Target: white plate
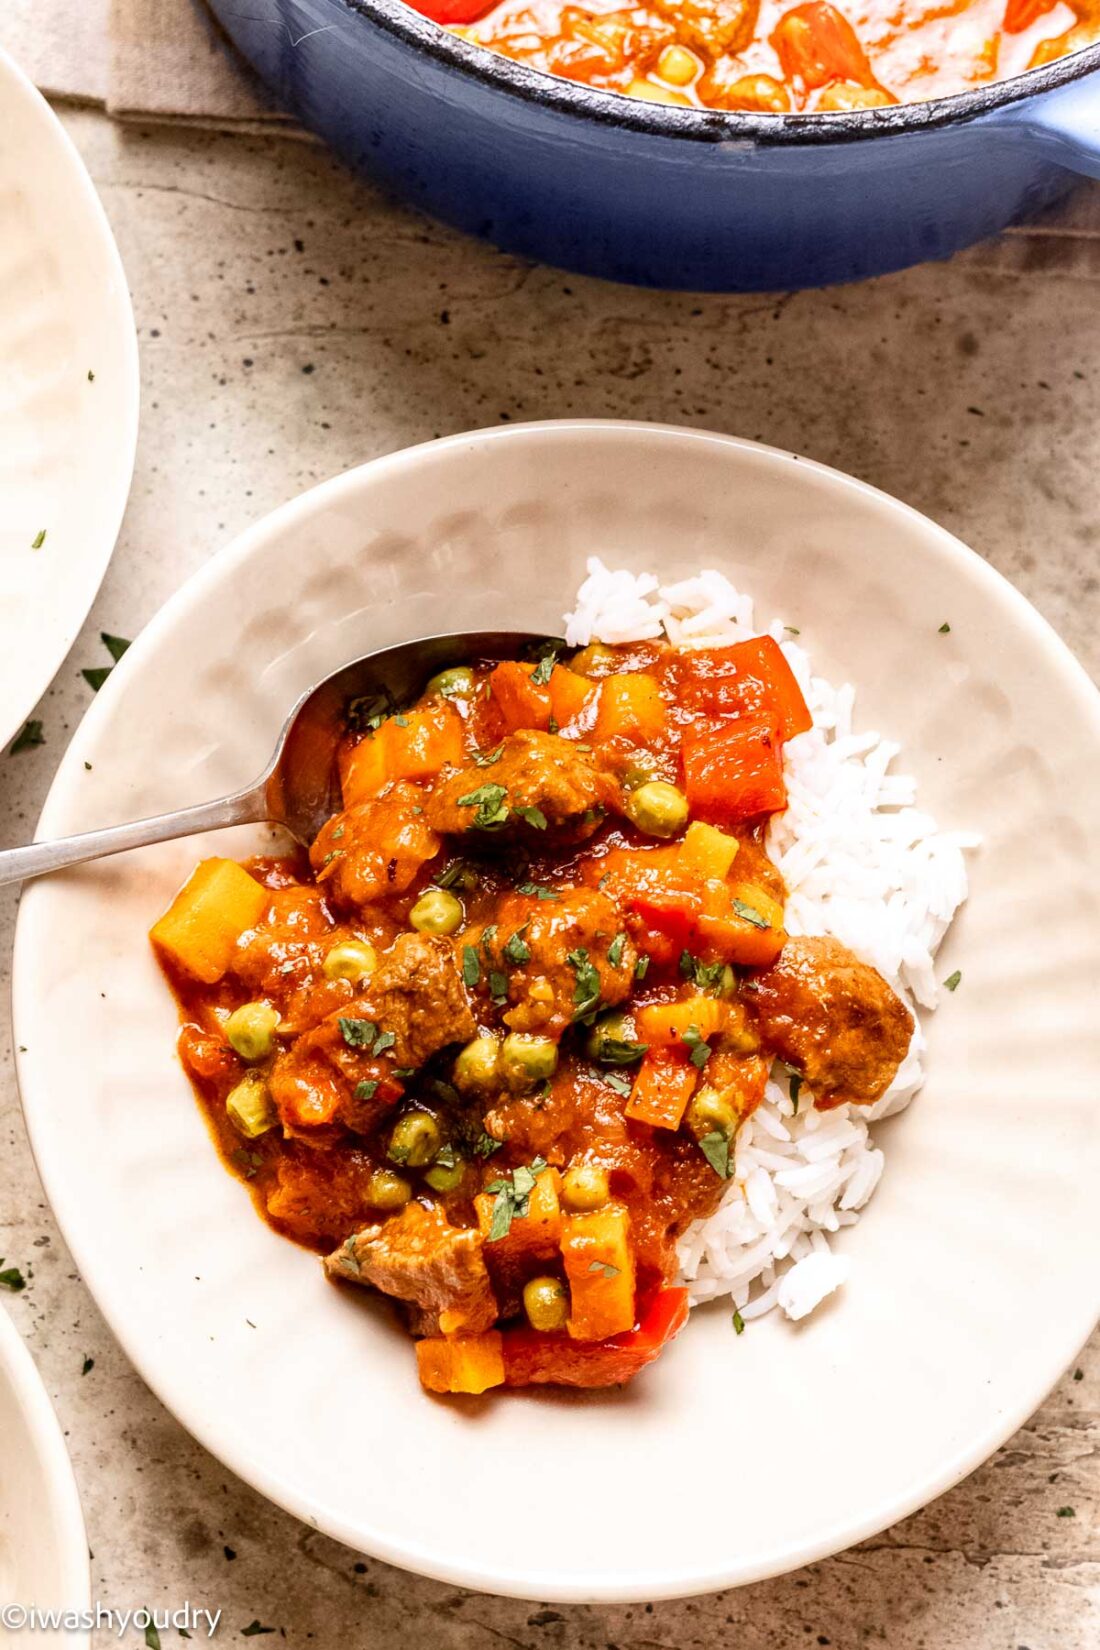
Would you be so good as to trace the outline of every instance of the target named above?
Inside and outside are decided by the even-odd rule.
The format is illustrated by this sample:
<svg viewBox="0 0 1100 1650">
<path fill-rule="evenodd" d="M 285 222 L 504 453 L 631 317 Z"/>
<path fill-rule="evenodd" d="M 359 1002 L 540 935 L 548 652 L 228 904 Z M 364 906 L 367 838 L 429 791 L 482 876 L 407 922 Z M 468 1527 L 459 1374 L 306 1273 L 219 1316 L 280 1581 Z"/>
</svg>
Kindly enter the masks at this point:
<svg viewBox="0 0 1100 1650">
<path fill-rule="evenodd" d="M 112 554 L 130 484 L 136 443 L 139 388 L 137 348 L 127 284 L 110 228 L 82 161 L 49 106 L 6 55 L 0 50 L 0 746 L 10 739 L 51 681 L 85 619 Z M 39 550 L 31 547 L 41 530 L 47 535 Z"/>
<path fill-rule="evenodd" d="M 82 1611 L 89 1606 L 89 1562 L 87 1542 L 75 1483 L 58 1422 L 31 1357 L 4 1309 L 0 1307 L 0 1600 L 0 1647 L 32 1644 L 57 1650 L 80 1650 L 89 1643 L 88 1632 L 24 1629 L 16 1618 L 3 1619 L 11 1607 Z"/>
<path fill-rule="evenodd" d="M 249 781 L 263 765 L 284 710 L 304 687 L 365 650 L 446 628 L 556 628 L 589 552 L 672 576 L 714 564 L 797 627 L 826 675 L 860 683 L 859 720 L 903 739 L 925 803 L 947 825 L 981 831 L 970 902 L 940 962 L 964 981 L 930 1023 L 929 1085 L 911 1109 L 882 1129 L 888 1172 L 861 1224 L 840 1238 L 853 1275 L 839 1296 L 801 1327 L 768 1318 L 737 1338 L 725 1310 L 699 1317 L 646 1377 L 617 1395 L 500 1395 L 475 1403 L 427 1399 L 417 1385 L 411 1347 L 382 1311 L 324 1285 L 314 1257 L 272 1235 L 218 1162 L 173 1050 L 177 1018 L 146 943 L 146 930 L 200 854 L 255 847 L 255 831 L 153 849 L 35 885 L 23 896 L 13 995 L 25 1112 L 44 1184 L 79 1269 L 129 1355 L 163 1401 L 210 1450 L 273 1499 L 351 1546 L 458 1583 L 540 1599 L 651 1599 L 753 1580 L 803 1563 L 881 1529 L 967 1474 L 1028 1416 L 1086 1337 L 1097 1315 L 1100 1155 L 1098 971 L 1100 863 L 1100 697 L 1046 624 L 978 557 L 915 512 L 847 477 L 749 442 L 643 425 L 556 423 L 456 437 L 382 459 L 309 492 L 263 521 L 190 580 L 134 644 L 79 728 L 43 814 L 42 834 L 60 834 L 211 797 Z"/>
</svg>

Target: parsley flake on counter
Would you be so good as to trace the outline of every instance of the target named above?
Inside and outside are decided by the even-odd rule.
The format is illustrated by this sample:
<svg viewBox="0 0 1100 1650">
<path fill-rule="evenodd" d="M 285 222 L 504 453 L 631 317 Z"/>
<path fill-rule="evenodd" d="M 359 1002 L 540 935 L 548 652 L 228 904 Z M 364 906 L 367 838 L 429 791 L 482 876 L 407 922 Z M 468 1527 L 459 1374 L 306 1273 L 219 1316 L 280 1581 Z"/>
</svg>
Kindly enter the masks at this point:
<svg viewBox="0 0 1100 1650">
<path fill-rule="evenodd" d="M 1060 1518 L 1071 1518 L 1076 1516 L 1075 1508 L 1068 1506 L 1062 1506 L 1057 1509 L 1056 1516 Z"/>
<path fill-rule="evenodd" d="M 116 663 L 122 658 L 131 645 L 130 640 L 101 631 L 101 641 Z"/>
<path fill-rule="evenodd" d="M 254 1619 L 249 1625 L 241 1629 L 241 1636 L 249 1637 L 266 1634 L 273 1634 L 278 1630 L 274 1627 L 262 1625 L 258 1619 Z"/>
<path fill-rule="evenodd" d="M 938 634 L 945 634 L 950 633 L 951 627 L 949 623 L 945 621 L 939 628 Z"/>
<path fill-rule="evenodd" d="M 4 1270 L 0 1270 L 0 1287 L 7 1289 L 13 1293 L 21 1292 L 26 1286 L 26 1280 L 18 1267 L 10 1267 Z M 0 1268 L 3 1268 L 3 1261 L 0 1257 Z"/>
<path fill-rule="evenodd" d="M 105 667 L 91 667 L 82 669 L 81 674 L 93 691 L 97 693 L 111 673 L 112 666 Z"/>
<path fill-rule="evenodd" d="M 32 550 L 37 550 L 41 548 L 46 541 L 47 533 L 47 529 L 40 529 L 35 536 L 31 543 Z"/>
<path fill-rule="evenodd" d="M 9 749 L 9 755 L 15 755 L 27 749 L 43 745 L 46 741 L 43 730 L 43 722 L 38 719 L 27 720 L 21 732 L 15 737 Z"/>
<path fill-rule="evenodd" d="M 144 1643 L 147 1650 L 161 1650 L 161 1641 L 159 1633 L 153 1620 L 152 1613 L 147 1607 L 142 1607 L 145 1619 L 144 1636 Z"/>
<path fill-rule="evenodd" d="M 745 1326 L 744 1320 L 739 1310 L 735 1309 L 732 1316 L 732 1325 L 736 1334 L 740 1335 L 744 1332 Z"/>
<path fill-rule="evenodd" d="M 503 823 L 507 820 L 509 813 L 505 800 L 507 793 L 506 787 L 492 783 L 488 783 L 457 799 L 457 805 L 463 807 L 474 807 L 476 811 L 473 822 L 476 827 L 488 829 Z"/>
<path fill-rule="evenodd" d="M 943 982 L 945 989 L 952 993 L 956 990 L 962 979 L 962 974 L 960 970 L 956 970 Z"/>
<path fill-rule="evenodd" d="M 81 1377 L 85 1376 L 95 1367 L 95 1359 L 90 1356 L 86 1356 L 83 1361 L 81 1371 Z"/>
</svg>

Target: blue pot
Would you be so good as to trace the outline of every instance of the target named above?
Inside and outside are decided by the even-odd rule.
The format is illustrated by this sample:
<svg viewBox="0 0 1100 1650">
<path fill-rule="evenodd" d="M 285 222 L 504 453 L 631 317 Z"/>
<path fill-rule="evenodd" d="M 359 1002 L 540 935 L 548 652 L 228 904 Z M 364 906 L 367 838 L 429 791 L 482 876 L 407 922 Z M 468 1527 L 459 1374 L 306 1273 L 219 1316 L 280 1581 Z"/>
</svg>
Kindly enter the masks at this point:
<svg viewBox="0 0 1100 1650">
<path fill-rule="evenodd" d="M 726 291 L 790 289 L 858 279 L 949 255 L 1058 197 L 1078 174 L 1100 177 L 1100 45 L 1014 79 L 934 102 L 827 116 L 764 116 L 653 105 L 550 77 L 458 39 L 395 0 L 209 0 L 227 32 L 282 103 L 348 161 L 427 212 L 505 249 L 575 271 L 619 281 L 669 288 Z"/>
</svg>

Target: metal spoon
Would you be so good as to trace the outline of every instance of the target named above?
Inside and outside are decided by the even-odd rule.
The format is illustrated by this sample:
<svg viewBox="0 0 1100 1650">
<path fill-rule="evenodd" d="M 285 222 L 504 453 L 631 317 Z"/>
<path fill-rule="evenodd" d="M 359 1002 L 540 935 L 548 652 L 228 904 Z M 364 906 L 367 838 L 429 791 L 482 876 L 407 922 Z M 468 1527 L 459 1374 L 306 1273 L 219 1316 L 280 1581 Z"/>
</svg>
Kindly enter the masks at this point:
<svg viewBox="0 0 1100 1650">
<path fill-rule="evenodd" d="M 281 731 L 272 760 L 256 783 L 223 799 L 126 824 L 55 841 L 0 852 L 0 887 L 123 851 L 229 826 L 270 822 L 283 826 L 300 843 L 308 848 L 326 820 L 342 806 L 335 753 L 347 726 L 348 707 L 359 701 L 363 716 L 413 701 L 436 670 L 485 658 L 523 657 L 540 644 L 561 640 L 527 632 L 495 631 L 439 635 L 392 646 L 348 664 L 303 695 L 291 711 Z"/>
</svg>

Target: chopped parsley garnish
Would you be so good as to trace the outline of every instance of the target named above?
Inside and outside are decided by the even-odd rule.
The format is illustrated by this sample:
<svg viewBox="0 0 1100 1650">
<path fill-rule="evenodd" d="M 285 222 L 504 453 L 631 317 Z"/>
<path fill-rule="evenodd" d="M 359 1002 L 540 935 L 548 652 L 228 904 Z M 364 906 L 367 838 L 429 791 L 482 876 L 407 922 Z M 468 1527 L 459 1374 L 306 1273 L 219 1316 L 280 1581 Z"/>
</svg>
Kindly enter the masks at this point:
<svg viewBox="0 0 1100 1650">
<path fill-rule="evenodd" d="M 635 980 L 640 982 L 644 979 L 649 967 L 650 959 L 648 955 L 640 955 L 635 965 L 634 974 Z"/>
<path fill-rule="evenodd" d="M 537 1178 L 547 1167 L 546 1161 L 538 1155 L 530 1165 L 519 1165 L 512 1171 L 510 1180 L 501 1179 L 492 1182 L 484 1189 L 494 1197 L 488 1241 L 497 1241 L 506 1236 L 514 1219 L 526 1217 L 530 1196 L 536 1184 Z"/>
<path fill-rule="evenodd" d="M 550 680 L 555 662 L 555 655 L 553 651 L 548 651 L 539 661 L 533 671 L 530 679 L 533 685 L 546 685 Z"/>
<path fill-rule="evenodd" d="M 486 955 L 489 955 L 489 950 L 492 943 L 495 939 L 498 930 L 496 924 L 489 924 L 483 930 L 481 942 L 482 948 Z"/>
<path fill-rule="evenodd" d="M 619 968 L 622 964 L 623 951 L 627 936 L 621 931 L 616 935 L 608 949 L 607 955 L 609 963 L 615 968 Z"/>
<path fill-rule="evenodd" d="M 9 755 L 15 755 L 27 749 L 42 745 L 46 742 L 43 730 L 43 722 L 38 719 L 27 720 L 21 731 L 13 741 L 9 749 Z"/>
<path fill-rule="evenodd" d="M 479 983 L 481 971 L 477 948 L 466 944 L 463 948 L 462 974 L 465 985 L 469 988 L 473 988 Z"/>
<path fill-rule="evenodd" d="M 756 928 L 763 929 L 768 929 L 772 924 L 753 907 L 740 899 L 735 898 L 732 903 L 733 909 L 736 914 Z"/>
<path fill-rule="evenodd" d="M 379 1085 L 377 1080 L 368 1080 L 360 1081 L 356 1086 L 354 1092 L 355 1098 L 361 1100 L 370 1100 L 376 1092 Z"/>
<path fill-rule="evenodd" d="M 397 713 L 392 719 L 395 725 L 402 728 L 407 728 L 409 725 L 409 717 Z"/>
<path fill-rule="evenodd" d="M 459 1159 L 452 1144 L 448 1143 L 442 1146 L 434 1158 L 434 1165 L 448 1169 L 453 1169 L 458 1165 Z"/>
<path fill-rule="evenodd" d="M 513 965 L 519 966 L 530 960 L 531 952 L 523 937 L 527 924 L 516 931 L 504 946 L 502 954 L 505 960 Z"/>
<path fill-rule="evenodd" d="M 412 1066 L 393 1067 L 393 1076 L 402 1081 L 415 1075 L 417 1068 Z"/>
<path fill-rule="evenodd" d="M 560 729 L 560 725 L 555 717 L 551 714 L 548 720 L 548 732 L 551 734 L 557 734 Z"/>
<path fill-rule="evenodd" d="M 548 822 L 546 816 L 542 810 L 536 806 L 530 805 L 517 805 L 514 809 L 515 813 L 533 828 L 542 831 L 547 829 Z"/>
<path fill-rule="evenodd" d="M 508 978 L 505 973 L 493 971 L 489 976 L 489 987 L 492 1000 L 498 1005 L 507 1000 L 508 986 Z"/>
<path fill-rule="evenodd" d="M 341 822 L 331 831 L 331 839 L 335 841 L 342 840 L 345 833 L 345 825 Z"/>
<path fill-rule="evenodd" d="M 962 979 L 962 975 L 960 970 L 955 970 L 944 982 L 944 988 L 953 993 L 956 990 Z"/>
<path fill-rule="evenodd" d="M 722 1131 L 715 1130 L 702 1137 L 698 1142 L 701 1151 L 716 1174 L 722 1179 L 730 1178 L 733 1167 L 730 1154 L 730 1141 Z"/>
<path fill-rule="evenodd" d="M 679 969 L 682 976 L 692 981 L 698 989 L 717 995 L 723 985 L 727 965 L 721 961 L 708 964 L 702 962 L 686 949 L 680 954 Z"/>
<path fill-rule="evenodd" d="M 47 529 L 39 529 L 31 543 L 32 550 L 37 550 L 41 548 L 45 542 L 47 535 Z"/>
<path fill-rule="evenodd" d="M 945 634 L 950 633 L 951 627 L 949 623 L 945 621 L 939 628 L 939 634 Z"/>
<path fill-rule="evenodd" d="M 620 1269 L 612 1264 L 593 1259 L 590 1263 L 588 1270 L 590 1275 L 600 1275 L 608 1279 L 619 1275 Z"/>
<path fill-rule="evenodd" d="M 363 1048 L 371 1046 L 378 1035 L 378 1026 L 374 1021 L 362 1018 L 340 1017 L 338 1023 L 341 1034 L 346 1044 L 353 1048 Z"/>
<path fill-rule="evenodd" d="M 801 1087 L 804 1081 L 802 1074 L 796 1072 L 792 1072 L 789 1079 L 789 1095 L 793 1105 L 795 1115 L 797 1115 L 799 1108 Z"/>
<path fill-rule="evenodd" d="M 648 1050 L 648 1045 L 644 1043 L 607 1037 L 600 1037 L 598 1059 L 604 1063 L 615 1066 L 627 1066 L 640 1061 Z"/>
<path fill-rule="evenodd" d="M 710 1047 L 696 1026 L 690 1025 L 683 1034 L 683 1042 L 691 1049 L 690 1058 L 692 1064 L 701 1070 L 707 1064 L 712 1052 Z"/>
<path fill-rule="evenodd" d="M 4 1270 L 0 1270 L 0 1286 L 14 1293 L 21 1292 L 26 1286 L 26 1280 L 18 1267 L 10 1267 Z M 0 1268 L 3 1264 L 2 1258 L 0 1259 Z"/>
<path fill-rule="evenodd" d="M 595 825 L 601 823 L 605 816 L 606 810 L 601 804 L 595 807 L 586 809 L 579 818 L 583 825 Z"/>
<path fill-rule="evenodd" d="M 472 1148 L 474 1155 L 482 1159 L 487 1159 L 501 1149 L 504 1143 L 482 1130 L 474 1140 Z"/>
<path fill-rule="evenodd" d="M 732 1320 L 732 1324 L 736 1334 L 740 1335 L 744 1332 L 745 1326 L 744 1320 L 739 1310 L 734 1309 Z"/>
<path fill-rule="evenodd" d="M 376 1055 L 389 1048 L 393 1047 L 396 1042 L 396 1035 L 391 1031 L 385 1031 L 380 1033 L 375 1041 L 372 1052 Z"/>
<path fill-rule="evenodd" d="M 477 808 L 473 822 L 476 827 L 487 829 L 504 823 L 508 819 L 509 810 L 505 802 L 507 794 L 506 787 L 492 783 L 488 783 L 457 799 L 458 806 Z"/>
<path fill-rule="evenodd" d="M 256 1172 L 263 1164 L 263 1157 L 258 1153 L 248 1151 L 242 1148 L 232 1152 L 231 1160 L 235 1167 L 244 1179 L 249 1180 L 255 1177 Z"/>
<path fill-rule="evenodd" d="M 632 1086 L 629 1080 L 620 1073 L 612 1071 L 597 1073 L 603 1082 L 615 1092 L 624 1098 L 630 1095 Z"/>
<path fill-rule="evenodd" d="M 459 883 L 465 888 L 471 887 L 476 880 L 475 875 L 467 865 L 461 860 L 456 860 L 431 880 L 435 886 L 446 890 Z"/>
<path fill-rule="evenodd" d="M 600 979 L 598 969 L 590 960 L 586 949 L 578 948 L 568 954 L 567 959 L 575 973 L 574 1008 L 574 1021 L 579 1021 L 594 1012 L 600 1001 Z"/>
<path fill-rule="evenodd" d="M 518 885 L 517 892 L 526 896 L 535 897 L 543 901 L 557 901 L 561 898 L 558 892 L 544 885 L 528 882 Z"/>
<path fill-rule="evenodd" d="M 473 762 L 480 767 L 486 767 L 494 764 L 501 759 L 503 751 L 503 741 L 496 747 L 486 751 L 476 751 L 473 755 Z"/>
<path fill-rule="evenodd" d="M 101 632 L 101 640 L 114 661 L 117 663 L 131 646 L 130 640 L 104 632 Z"/>
</svg>

